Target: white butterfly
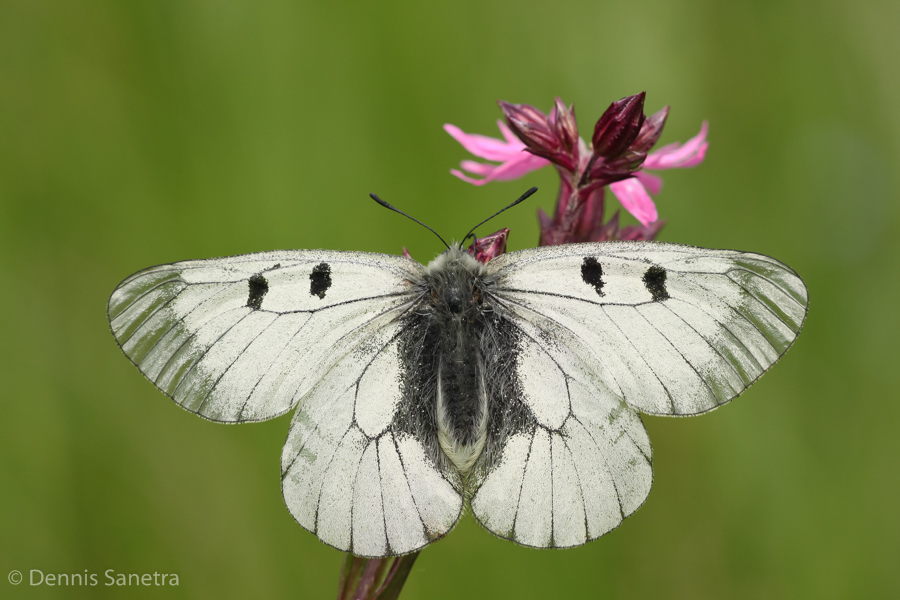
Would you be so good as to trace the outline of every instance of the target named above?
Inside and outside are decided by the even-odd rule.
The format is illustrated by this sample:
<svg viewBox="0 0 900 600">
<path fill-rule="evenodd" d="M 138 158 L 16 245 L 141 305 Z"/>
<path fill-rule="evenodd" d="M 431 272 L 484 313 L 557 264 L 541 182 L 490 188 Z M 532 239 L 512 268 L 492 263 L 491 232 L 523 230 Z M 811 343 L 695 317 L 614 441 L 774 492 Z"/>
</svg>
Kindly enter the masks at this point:
<svg viewBox="0 0 900 600">
<path fill-rule="evenodd" d="M 232 423 L 267 420 L 296 408 L 282 456 L 283 498 L 296 520 L 327 544 L 360 556 L 380 557 L 412 552 L 445 535 L 457 523 L 467 501 L 476 519 L 492 533 L 524 545 L 543 548 L 581 545 L 612 530 L 643 503 L 652 484 L 651 445 L 638 413 L 687 416 L 705 413 L 736 397 L 777 361 L 798 335 L 808 307 L 805 283 L 788 266 L 763 255 L 654 242 L 608 242 L 542 247 L 504 254 L 484 265 L 455 245 L 426 266 L 403 256 L 334 251 L 277 251 L 156 266 L 129 277 L 111 295 L 108 310 L 112 330 L 123 351 L 156 386 L 186 409 L 213 421 Z"/>
</svg>

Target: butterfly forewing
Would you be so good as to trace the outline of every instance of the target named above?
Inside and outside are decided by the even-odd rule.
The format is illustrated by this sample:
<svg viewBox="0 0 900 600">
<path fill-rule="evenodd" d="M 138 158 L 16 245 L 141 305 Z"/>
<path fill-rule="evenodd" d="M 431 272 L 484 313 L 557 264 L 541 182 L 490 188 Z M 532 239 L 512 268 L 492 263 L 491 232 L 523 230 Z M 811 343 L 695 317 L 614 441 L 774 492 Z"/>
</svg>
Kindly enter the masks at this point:
<svg viewBox="0 0 900 600">
<path fill-rule="evenodd" d="M 773 259 L 759 254 L 712 250 L 662 243 L 617 242 L 598 244 L 576 244 L 539 248 L 502 255 L 488 265 L 497 279 L 492 292 L 522 320 L 534 320 L 539 314 L 560 330 L 582 340 L 575 352 L 601 377 L 604 383 L 631 406 L 646 413 L 688 415 L 706 412 L 736 397 L 786 351 L 798 334 L 806 313 L 807 297 L 805 285 L 790 268 Z"/>
<path fill-rule="evenodd" d="M 108 309 L 112 331 L 124 352 L 153 383 L 182 406 L 214 421 L 232 422 L 263 420 L 288 411 L 335 363 L 362 343 L 368 330 L 382 328 L 405 309 L 417 293 L 410 282 L 419 276 L 421 265 L 403 257 L 330 251 L 293 251 L 260 253 L 219 259 L 188 261 L 146 269 L 126 279 L 111 296 Z"/>
</svg>

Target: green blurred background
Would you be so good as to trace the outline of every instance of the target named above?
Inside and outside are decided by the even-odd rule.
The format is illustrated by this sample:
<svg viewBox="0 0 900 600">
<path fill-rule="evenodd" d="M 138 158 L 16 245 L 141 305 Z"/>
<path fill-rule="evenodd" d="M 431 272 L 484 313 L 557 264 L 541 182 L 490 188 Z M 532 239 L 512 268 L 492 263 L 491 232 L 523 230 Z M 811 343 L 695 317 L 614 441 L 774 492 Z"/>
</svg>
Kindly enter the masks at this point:
<svg viewBox="0 0 900 600">
<path fill-rule="evenodd" d="M 109 293 L 127 274 L 157 263 L 285 248 L 334 248 L 396 253 L 405 245 L 423 262 L 441 249 L 431 234 L 366 199 L 372 190 L 452 237 L 536 184 L 540 195 L 496 222 L 512 229 L 512 249 L 536 244 L 535 206 L 552 207 L 558 179 L 551 169 L 477 189 L 448 174 L 468 154 L 440 128 L 447 121 L 472 132 L 496 135 L 497 98 L 549 108 L 555 94 L 574 104 L 584 133 L 611 101 L 646 89 L 648 114 L 669 103 L 673 109 L 661 143 L 687 140 L 709 119 L 711 148 L 702 167 L 663 173 L 667 186 L 657 198 L 666 241 L 763 252 L 787 262 L 805 278 L 811 293 L 810 317 L 796 347 L 749 392 L 724 409 L 696 419 L 644 418 L 655 450 L 655 485 L 646 504 L 616 531 L 581 548 L 563 551 L 532 551 L 492 537 L 467 516 L 453 533 L 421 554 L 403 598 L 900 598 L 898 301 L 900 156 L 900 3 L 855 0 L 558 2 L 468 0 L 446 4 L 406 1 L 367 3 L 215 0 L 1 0 L 0 5 L 0 399 L 0 597 L 54 597 L 333 598 L 342 556 L 296 525 L 281 500 L 278 460 L 290 418 L 236 428 L 212 424 L 181 410 L 153 388 L 121 354 L 108 331 L 105 309 Z M 10 571 L 178 573 L 178 588 L 87 588 L 12 587 L 5 579 Z"/>
</svg>

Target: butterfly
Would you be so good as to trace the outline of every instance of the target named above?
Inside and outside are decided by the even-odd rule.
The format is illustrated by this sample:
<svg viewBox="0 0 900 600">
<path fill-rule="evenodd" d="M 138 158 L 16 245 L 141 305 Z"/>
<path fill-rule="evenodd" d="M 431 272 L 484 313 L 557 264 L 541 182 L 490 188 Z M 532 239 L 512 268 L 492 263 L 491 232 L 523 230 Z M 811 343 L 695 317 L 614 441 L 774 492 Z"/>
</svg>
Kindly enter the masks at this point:
<svg viewBox="0 0 900 600">
<path fill-rule="evenodd" d="M 797 273 L 764 254 L 699 248 L 671 243 L 618 241 L 540 247 L 503 254 L 483 264 L 455 243 L 426 266 L 405 256 L 324 250 L 275 251 L 154 266 L 128 277 L 113 292 L 107 309 L 112 332 L 124 353 L 150 381 L 182 407 L 214 422 L 233 423 L 263 421 L 295 410 L 281 459 L 283 497 L 294 518 L 326 544 L 359 556 L 382 557 L 413 552 L 449 533 L 467 505 L 480 524 L 497 536 L 539 549 L 577 546 L 611 531 L 644 502 L 652 484 L 652 450 L 639 414 L 689 416 L 711 411 L 738 396 L 780 358 L 798 336 L 808 308 L 807 289 Z"/>
</svg>

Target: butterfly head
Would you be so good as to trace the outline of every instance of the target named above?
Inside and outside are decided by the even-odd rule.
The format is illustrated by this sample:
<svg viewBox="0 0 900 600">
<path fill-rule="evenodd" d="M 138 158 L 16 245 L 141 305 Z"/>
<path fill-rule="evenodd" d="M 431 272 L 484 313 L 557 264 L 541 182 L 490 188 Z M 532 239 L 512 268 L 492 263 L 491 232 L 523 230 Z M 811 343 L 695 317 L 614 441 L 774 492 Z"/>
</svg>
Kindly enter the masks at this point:
<svg viewBox="0 0 900 600">
<path fill-rule="evenodd" d="M 483 289 L 485 285 L 485 266 L 459 244 L 453 242 L 448 249 L 433 260 L 426 267 L 423 282 L 429 293 L 433 310 L 438 313 L 459 318 L 472 312 L 480 312 L 483 300 Z"/>
</svg>

